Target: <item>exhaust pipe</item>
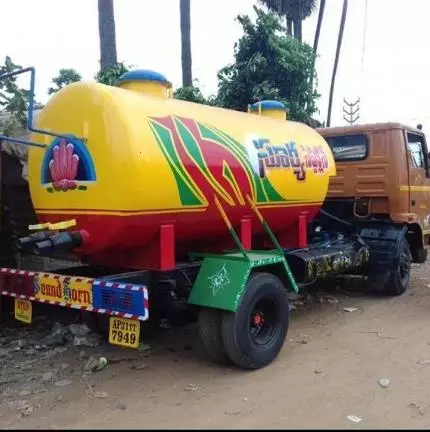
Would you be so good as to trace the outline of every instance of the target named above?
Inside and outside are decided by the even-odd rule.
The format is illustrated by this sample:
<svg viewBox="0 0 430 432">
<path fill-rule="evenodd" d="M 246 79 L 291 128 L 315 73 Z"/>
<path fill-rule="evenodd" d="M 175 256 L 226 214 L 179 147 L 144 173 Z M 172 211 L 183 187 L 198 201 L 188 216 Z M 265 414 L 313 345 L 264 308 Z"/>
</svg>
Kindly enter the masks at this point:
<svg viewBox="0 0 430 432">
<path fill-rule="evenodd" d="M 66 253 L 71 252 L 76 248 L 82 246 L 84 242 L 84 233 L 80 231 L 73 231 L 71 232 L 65 232 L 57 233 L 41 240 L 33 244 L 33 253 L 40 256 L 48 256 L 55 253 L 60 252 Z"/>
</svg>

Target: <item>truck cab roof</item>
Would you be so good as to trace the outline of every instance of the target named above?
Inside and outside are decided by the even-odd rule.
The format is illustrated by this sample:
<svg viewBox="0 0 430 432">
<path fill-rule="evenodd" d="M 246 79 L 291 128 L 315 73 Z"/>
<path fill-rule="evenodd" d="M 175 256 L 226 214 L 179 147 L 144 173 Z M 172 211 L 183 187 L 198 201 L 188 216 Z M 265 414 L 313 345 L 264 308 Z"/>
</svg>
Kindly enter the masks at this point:
<svg viewBox="0 0 430 432">
<path fill-rule="evenodd" d="M 422 134 L 424 132 L 416 127 L 412 127 L 401 123 L 395 122 L 387 122 L 383 123 L 377 123 L 361 124 L 349 126 L 343 126 L 323 128 L 316 128 L 317 132 L 324 136 L 333 135 L 340 135 L 344 134 L 361 133 L 389 130 L 400 129 L 409 131 L 414 133 L 418 133 Z"/>
</svg>

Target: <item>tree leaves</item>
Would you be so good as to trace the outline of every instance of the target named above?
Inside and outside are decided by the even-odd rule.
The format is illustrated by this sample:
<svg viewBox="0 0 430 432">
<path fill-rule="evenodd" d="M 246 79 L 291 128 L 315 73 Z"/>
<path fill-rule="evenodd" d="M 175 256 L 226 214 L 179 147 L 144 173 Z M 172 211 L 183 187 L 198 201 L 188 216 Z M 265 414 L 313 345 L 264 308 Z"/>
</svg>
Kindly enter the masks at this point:
<svg viewBox="0 0 430 432">
<path fill-rule="evenodd" d="M 260 0 L 268 9 L 281 15 L 291 20 L 303 20 L 310 16 L 315 10 L 317 6 L 317 0 Z"/>
<path fill-rule="evenodd" d="M 123 63 L 120 62 L 113 65 L 108 66 L 97 73 L 95 77 L 96 81 L 103 84 L 108 85 L 115 86 L 117 81 L 119 77 L 130 70 L 131 66 L 127 66 Z"/>
<path fill-rule="evenodd" d="M 0 120 L 0 132 L 5 135 L 11 135 L 15 130 L 26 126 L 26 116 L 28 108 L 28 101 L 29 91 L 21 88 L 16 83 L 16 76 L 13 76 L 0 81 L 0 113 L 9 114 L 4 116 L 4 120 Z M 15 64 L 9 56 L 6 56 L 4 65 L 0 66 L 0 75 L 6 74 L 12 72 L 22 69 L 22 66 Z"/>
<path fill-rule="evenodd" d="M 310 83 L 310 77 L 315 74 L 313 66 L 315 55 L 311 47 L 285 35 L 279 17 L 273 13 L 267 13 L 255 6 L 257 17 L 255 24 L 246 16 L 239 16 L 238 20 L 242 26 L 244 34 L 235 46 L 235 62 L 223 68 L 218 74 L 219 82 L 217 100 L 217 105 L 227 108 L 245 111 L 250 103 L 265 99 L 276 99 L 288 104 L 290 111 L 289 115 L 291 119 L 307 122 L 316 111 L 316 100 L 319 96 Z"/>
<path fill-rule="evenodd" d="M 175 99 L 183 100 L 191 102 L 203 104 L 207 104 L 207 100 L 206 99 L 201 92 L 201 90 L 197 87 L 192 86 L 188 86 L 186 87 L 181 87 L 176 90 L 174 94 Z"/>
<path fill-rule="evenodd" d="M 81 75 L 73 68 L 63 68 L 59 70 L 59 71 L 57 76 L 52 79 L 52 82 L 57 86 L 48 88 L 48 94 L 50 95 L 57 92 L 62 88 L 74 82 L 78 82 L 82 79 Z"/>
<path fill-rule="evenodd" d="M 261 9 L 255 8 L 257 18 L 255 24 L 248 16 L 242 15 L 237 18 L 243 29 L 243 36 L 235 43 L 235 62 L 224 67 L 218 72 L 218 92 L 216 97 L 205 99 L 198 87 L 189 87 L 178 89 L 175 93 L 175 98 L 242 111 L 246 111 L 248 105 L 261 100 L 278 100 L 287 104 L 290 110 L 289 115 L 291 119 L 309 123 L 316 110 L 316 101 L 319 96 L 312 86 L 311 76 L 315 77 L 314 64 L 315 55 L 311 47 L 285 35 L 279 16 L 273 13 L 266 13 Z"/>
</svg>

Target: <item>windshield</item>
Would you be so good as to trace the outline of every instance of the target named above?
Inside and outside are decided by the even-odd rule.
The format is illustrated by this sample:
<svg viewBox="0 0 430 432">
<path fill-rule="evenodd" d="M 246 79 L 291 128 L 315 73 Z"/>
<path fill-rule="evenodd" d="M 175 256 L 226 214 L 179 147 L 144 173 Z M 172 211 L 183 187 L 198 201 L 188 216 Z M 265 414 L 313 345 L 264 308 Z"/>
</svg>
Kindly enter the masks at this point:
<svg viewBox="0 0 430 432">
<path fill-rule="evenodd" d="M 328 143 L 333 153 L 335 161 L 355 161 L 362 160 L 367 158 L 368 152 L 368 143 L 366 135 L 354 134 L 356 135 L 350 135 L 330 137 L 325 137 L 325 139 Z"/>
</svg>

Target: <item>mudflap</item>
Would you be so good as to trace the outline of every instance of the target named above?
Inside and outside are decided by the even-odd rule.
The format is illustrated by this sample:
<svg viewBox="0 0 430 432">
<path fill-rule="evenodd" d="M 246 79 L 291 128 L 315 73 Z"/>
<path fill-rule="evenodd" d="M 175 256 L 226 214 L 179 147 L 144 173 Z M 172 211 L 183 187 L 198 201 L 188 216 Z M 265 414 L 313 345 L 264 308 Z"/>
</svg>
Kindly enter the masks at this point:
<svg viewBox="0 0 430 432">
<path fill-rule="evenodd" d="M 188 298 L 188 303 L 193 305 L 235 312 L 239 305 L 250 275 L 253 268 L 281 264 L 286 265 L 285 257 L 277 252 L 259 251 L 246 252 L 246 257 L 240 253 L 229 253 L 222 255 L 205 255 L 199 273 Z"/>
<path fill-rule="evenodd" d="M 370 258 L 368 263 L 365 268 L 368 279 L 371 286 L 383 286 L 387 284 L 392 271 L 397 268 L 399 264 L 401 239 L 407 234 L 407 226 L 399 226 L 377 223 L 364 226 L 360 231 L 360 236 L 370 248 Z"/>
</svg>

